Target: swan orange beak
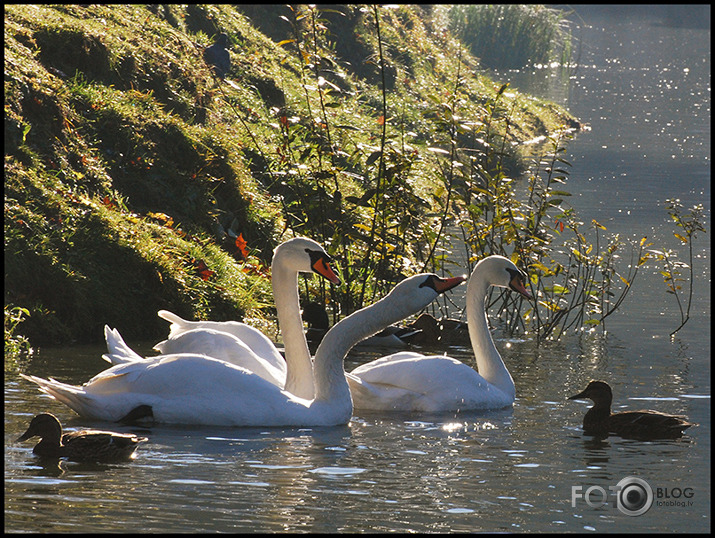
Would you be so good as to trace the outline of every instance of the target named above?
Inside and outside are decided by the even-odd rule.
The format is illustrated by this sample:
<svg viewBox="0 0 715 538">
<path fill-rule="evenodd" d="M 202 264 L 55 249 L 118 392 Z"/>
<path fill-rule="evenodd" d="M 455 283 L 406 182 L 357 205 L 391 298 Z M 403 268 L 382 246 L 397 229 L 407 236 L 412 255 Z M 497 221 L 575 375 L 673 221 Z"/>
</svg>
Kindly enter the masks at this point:
<svg viewBox="0 0 715 538">
<path fill-rule="evenodd" d="M 438 293 L 443 293 L 455 287 L 468 279 L 464 276 L 456 276 L 458 277 L 446 278 L 437 278 L 435 281 L 435 288 Z"/>
<path fill-rule="evenodd" d="M 313 271 L 319 274 L 324 277 L 332 283 L 338 286 L 341 282 L 340 279 L 335 273 L 330 265 L 329 261 L 325 257 L 321 256 L 312 264 Z"/>
<path fill-rule="evenodd" d="M 510 289 L 514 290 L 523 296 L 528 299 L 532 299 L 530 292 L 525 288 L 524 283 L 523 284 L 525 275 L 518 273 L 514 275 L 509 284 Z"/>
</svg>

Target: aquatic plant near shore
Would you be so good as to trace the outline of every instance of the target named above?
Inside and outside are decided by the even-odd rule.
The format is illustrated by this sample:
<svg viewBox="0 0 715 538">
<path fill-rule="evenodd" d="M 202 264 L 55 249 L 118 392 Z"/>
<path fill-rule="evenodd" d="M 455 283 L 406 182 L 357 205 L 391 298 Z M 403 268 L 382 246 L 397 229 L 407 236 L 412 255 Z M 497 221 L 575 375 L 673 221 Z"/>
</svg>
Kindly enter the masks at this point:
<svg viewBox="0 0 715 538">
<path fill-rule="evenodd" d="M 28 340 L 25 336 L 16 333 L 17 326 L 30 314 L 29 309 L 8 305 L 4 305 L 4 345 L 5 369 L 11 368 L 17 365 L 20 360 L 24 357 L 30 355 L 33 351 Z"/>
<path fill-rule="evenodd" d="M 666 199 L 666 206 L 669 216 L 682 231 L 682 233 L 677 231 L 673 234 L 681 243 L 688 246 L 688 263 L 679 261 L 676 252 L 669 250 L 653 250 L 649 251 L 655 258 L 663 263 L 661 274 L 667 287 L 667 293 L 674 295 L 680 314 L 680 325 L 669 334 L 671 338 L 684 327 L 690 318 L 693 295 L 694 273 L 693 241 L 697 233 L 706 231 L 703 222 L 703 204 L 695 204 L 688 212 L 684 212 L 682 203 L 677 199 Z M 682 286 L 683 282 L 687 283 L 687 300 L 681 300 Z M 687 270 L 687 278 L 682 274 Z"/>
<path fill-rule="evenodd" d="M 466 118 L 456 112 L 457 98 L 449 107 L 444 106 L 435 127 L 452 149 L 442 152 L 445 160 L 443 182 L 452 199 L 451 206 L 444 205 L 445 215 L 459 215 L 452 223 L 459 232 L 451 238 L 436 238 L 449 243 L 463 243 L 469 265 L 490 254 L 503 254 L 527 269 L 536 303 L 524 305 L 523 300 L 503 295 L 492 300 L 492 304 L 497 303 L 497 313 L 505 316 L 510 331 L 529 330 L 538 339 L 558 339 L 567 329 L 583 330 L 597 326 L 605 327 L 605 319 L 618 309 L 628 295 L 639 269 L 648 259 L 646 237 L 631 245 L 630 263 L 622 270 L 620 256 L 626 244 L 617 233 L 603 238 L 604 226 L 592 219 L 590 228 L 596 237 L 587 240 L 581 221 L 565 200 L 572 195 L 562 186 L 567 182 L 569 162 L 564 158 L 566 141 L 572 136 L 573 128 L 564 128 L 546 139 L 529 169 L 523 174 L 507 172 L 506 150 L 515 111 L 519 109 L 518 99 L 503 85 L 493 98 L 484 103 L 481 118 Z M 428 260 L 435 267 L 443 267 L 452 261 L 446 254 Z M 503 130 L 495 128 L 499 122 L 505 126 Z"/>
</svg>

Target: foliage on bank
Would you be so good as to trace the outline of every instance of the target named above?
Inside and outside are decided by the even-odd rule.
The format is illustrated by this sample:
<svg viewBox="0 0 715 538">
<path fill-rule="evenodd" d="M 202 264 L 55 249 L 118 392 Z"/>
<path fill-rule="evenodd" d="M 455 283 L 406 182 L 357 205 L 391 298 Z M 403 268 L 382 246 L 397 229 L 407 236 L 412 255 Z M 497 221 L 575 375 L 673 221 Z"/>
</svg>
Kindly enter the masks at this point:
<svg viewBox="0 0 715 538">
<path fill-rule="evenodd" d="M 274 246 L 294 233 L 314 237 L 334 255 L 347 285 L 328 293 L 323 282 L 304 280 L 304 294 L 330 299 L 336 315 L 346 314 L 384 292 L 398 279 L 432 262 L 439 236 L 435 234 L 451 207 L 444 155 L 455 141 L 499 147 L 499 168 L 516 176 L 525 169 L 520 143 L 577 123 L 560 108 L 496 86 L 482 73 L 478 62 L 425 7 L 341 6 L 334 10 L 281 6 L 87 5 L 7 6 L 5 14 L 5 310 L 27 309 L 20 330 L 35 344 L 101 340 L 103 324 L 119 327 L 128 338 L 155 338 L 167 332 L 155 312 L 162 307 L 192 319 L 270 319 L 272 303 L 268 267 Z M 201 54 L 221 31 L 229 35 L 232 66 L 225 83 L 214 79 Z"/>
</svg>

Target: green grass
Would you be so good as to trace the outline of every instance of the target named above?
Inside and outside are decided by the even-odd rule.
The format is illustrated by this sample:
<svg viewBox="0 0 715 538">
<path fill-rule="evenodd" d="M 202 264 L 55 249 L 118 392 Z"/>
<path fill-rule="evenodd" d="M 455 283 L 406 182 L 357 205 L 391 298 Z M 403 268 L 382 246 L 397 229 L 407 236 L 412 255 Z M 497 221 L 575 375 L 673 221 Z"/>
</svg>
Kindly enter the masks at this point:
<svg viewBox="0 0 715 538">
<path fill-rule="evenodd" d="M 303 7 L 297 13 L 277 4 L 257 7 L 153 5 L 90 5 L 5 6 L 5 218 L 6 306 L 25 308 L 31 313 L 13 329 L 37 344 L 100 341 L 104 323 L 118 327 L 127 338 L 156 338 L 166 334 L 166 323 L 157 319 L 156 310 L 164 307 L 190 318 L 271 320 L 273 311 L 268 266 L 275 244 L 295 233 L 306 234 L 325 244 L 352 285 L 334 291 L 345 314 L 407 274 L 420 268 L 445 198 L 440 160 L 427 148 L 449 144 L 447 112 L 459 97 L 459 115 L 478 124 L 499 87 L 478 72 L 478 63 L 450 33 L 437 32 L 430 12 L 416 6 L 362 10 L 356 6 L 341 6 L 342 14 Z M 537 101 L 510 93 L 510 140 L 529 140 L 574 120 L 553 104 Z M 232 83 L 218 85 L 201 59 L 201 51 L 220 30 L 231 35 Z M 226 243 L 226 231 L 243 235 L 251 254 L 246 261 L 232 254 Z M 523 158 L 511 145 L 506 158 L 517 171 Z M 316 281 L 309 281 L 308 294 L 325 294 L 327 290 Z M 202 261 L 211 273 L 197 271 Z M 504 125 L 494 122 L 495 136 Z"/>
</svg>

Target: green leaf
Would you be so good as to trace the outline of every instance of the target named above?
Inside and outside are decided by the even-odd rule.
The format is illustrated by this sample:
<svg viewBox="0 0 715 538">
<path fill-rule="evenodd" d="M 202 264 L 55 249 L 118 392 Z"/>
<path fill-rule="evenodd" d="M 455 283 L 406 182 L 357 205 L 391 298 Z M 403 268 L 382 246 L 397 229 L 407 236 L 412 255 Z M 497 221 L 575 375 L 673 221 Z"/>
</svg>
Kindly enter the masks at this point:
<svg viewBox="0 0 715 538">
<path fill-rule="evenodd" d="M 382 153 L 380 150 L 376 150 L 378 151 L 374 151 L 367 159 L 366 162 L 366 166 L 369 166 L 375 163 L 380 157 Z"/>
</svg>

